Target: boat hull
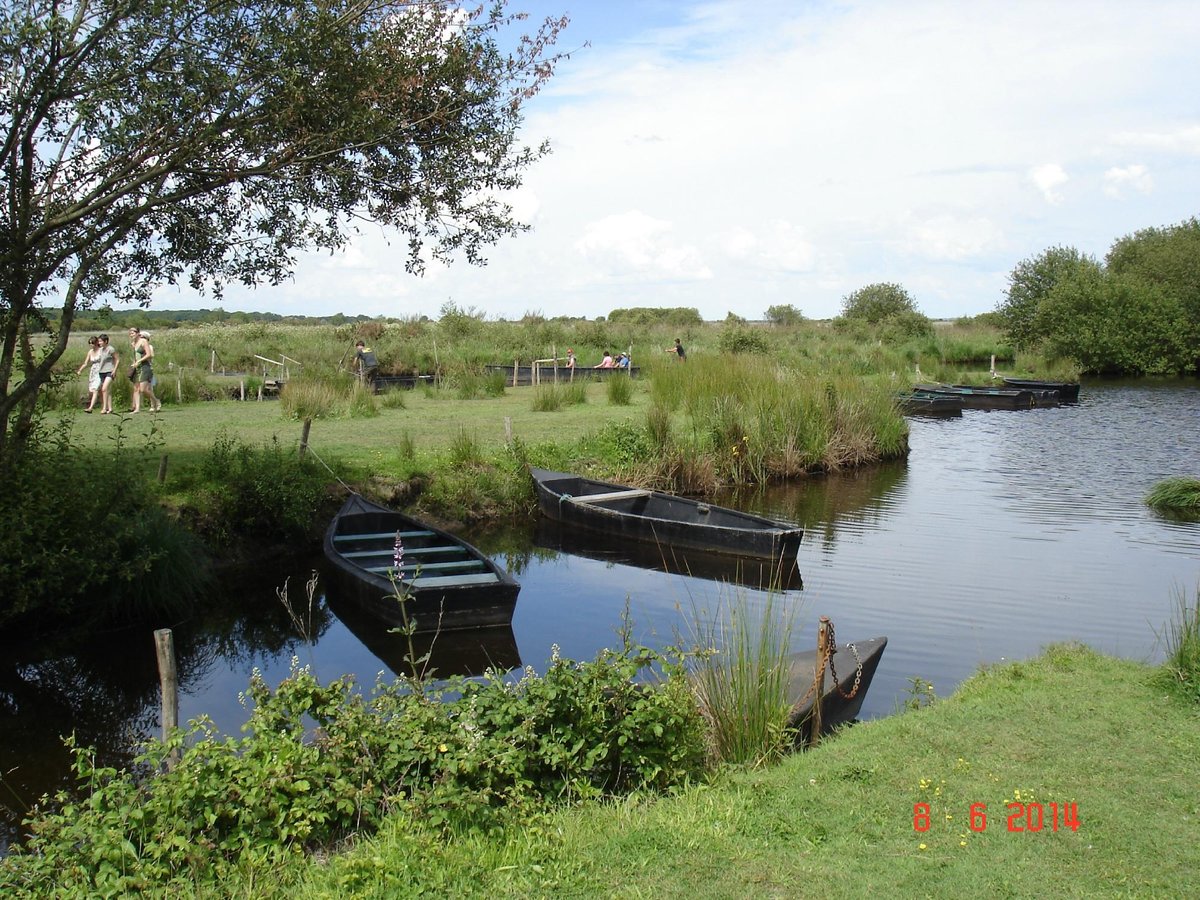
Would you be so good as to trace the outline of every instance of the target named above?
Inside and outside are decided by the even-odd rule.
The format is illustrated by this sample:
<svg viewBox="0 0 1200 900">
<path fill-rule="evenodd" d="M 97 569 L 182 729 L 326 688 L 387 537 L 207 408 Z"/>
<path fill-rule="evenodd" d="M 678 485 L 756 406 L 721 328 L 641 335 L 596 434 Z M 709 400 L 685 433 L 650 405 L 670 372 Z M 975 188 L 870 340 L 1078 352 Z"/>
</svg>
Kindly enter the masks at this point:
<svg viewBox="0 0 1200 900">
<path fill-rule="evenodd" d="M 619 368 L 615 367 L 604 369 L 578 366 L 572 369 L 565 366 L 540 365 L 536 367 L 525 365 L 515 367 L 515 381 L 513 365 L 487 365 L 484 370 L 490 374 L 500 374 L 504 375 L 506 386 L 527 386 L 533 384 L 536 378 L 539 383 L 568 382 L 575 380 L 596 381 L 619 375 L 635 378 L 640 376 L 640 367 Z"/>
<path fill-rule="evenodd" d="M 1004 377 L 1002 382 L 1015 389 L 1049 390 L 1057 392 L 1060 402 L 1070 403 L 1079 401 L 1080 384 L 1076 382 L 1056 382 Z"/>
<path fill-rule="evenodd" d="M 991 409 L 1018 410 L 1057 404 L 1057 398 L 1048 396 L 1048 392 L 1041 392 L 1040 396 L 1032 390 L 1010 390 L 983 387 L 948 385 L 922 384 L 914 386 L 914 390 L 924 394 L 959 398 L 964 409 Z"/>
<path fill-rule="evenodd" d="M 858 715 L 887 643 L 887 637 L 879 637 L 837 646 L 826 664 L 823 693 L 821 699 L 821 735 L 825 734 L 837 727 L 853 721 Z M 813 688 L 818 653 L 814 650 L 795 654 L 790 659 L 789 697 L 794 698 L 788 724 L 797 730 L 800 743 L 808 743 L 812 739 Z"/>
<path fill-rule="evenodd" d="M 324 540 L 324 552 L 340 598 L 357 605 L 387 627 L 404 627 L 411 623 L 419 633 L 511 624 L 520 585 L 479 550 L 447 532 L 353 494 L 328 526 Z M 406 566 L 395 586 L 387 574 L 393 563 L 395 533 L 401 533 Z M 396 598 L 396 585 L 409 598 L 403 605 Z"/>
<path fill-rule="evenodd" d="M 803 529 L 750 514 L 656 491 L 631 489 L 626 486 L 530 467 L 541 511 L 552 520 L 625 539 L 645 541 L 663 546 L 772 559 L 793 559 L 798 551 Z"/>
<path fill-rule="evenodd" d="M 916 391 L 906 394 L 901 394 L 897 399 L 900 410 L 905 415 L 910 415 L 945 418 L 962 416 L 963 404 L 961 398 L 948 396 L 925 394 Z"/>
</svg>

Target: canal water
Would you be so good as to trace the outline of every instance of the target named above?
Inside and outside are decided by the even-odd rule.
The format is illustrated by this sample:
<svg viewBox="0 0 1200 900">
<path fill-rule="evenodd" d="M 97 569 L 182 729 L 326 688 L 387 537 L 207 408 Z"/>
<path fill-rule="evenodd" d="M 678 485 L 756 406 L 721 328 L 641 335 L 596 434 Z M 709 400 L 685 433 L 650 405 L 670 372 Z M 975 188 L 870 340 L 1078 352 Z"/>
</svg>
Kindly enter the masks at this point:
<svg viewBox="0 0 1200 900">
<path fill-rule="evenodd" d="M 965 411 L 961 419 L 911 419 L 911 454 L 907 461 L 726 497 L 719 501 L 801 524 L 806 530 L 798 558 L 802 581 L 774 596 L 774 605 L 793 616 L 795 649 L 811 649 L 820 615 L 832 619 L 840 642 L 886 634 L 889 643 L 862 710 L 863 719 L 891 715 L 910 695 L 914 677 L 930 682 L 941 697 L 984 664 L 1029 657 L 1051 642 L 1078 640 L 1111 654 L 1154 663 L 1163 657 L 1161 634 L 1181 596 L 1193 604 L 1200 586 L 1200 522 L 1156 514 L 1142 500 L 1155 483 L 1170 476 L 1200 476 L 1200 390 L 1194 382 L 1085 384 L 1078 405 L 1019 411 Z M 440 637 L 431 650 L 441 671 L 478 674 L 488 663 L 544 669 L 555 644 L 563 655 L 582 660 L 617 642 L 626 615 L 637 641 L 654 645 L 694 638 L 695 624 L 732 604 L 760 609 L 768 598 L 748 572 L 737 583 L 705 557 L 678 560 L 585 539 L 535 521 L 527 526 L 477 530 L 464 535 L 510 569 L 523 585 L 511 629 Z M 285 677 L 294 659 L 326 681 L 350 672 L 366 685 L 399 669 L 406 649 L 401 640 L 339 605 L 318 582 L 310 604 L 305 585 L 319 558 L 269 560 L 229 585 L 201 616 L 173 624 L 182 682 L 181 718 L 209 715 L 223 732 L 236 734 L 246 715 L 238 699 L 255 667 L 273 684 Z M 25 803 L 61 782 L 68 768 L 59 736 L 72 731 L 111 760 L 156 728 L 158 679 L 149 627 L 52 641 L 22 640 L 0 661 L 0 853 Z"/>
</svg>

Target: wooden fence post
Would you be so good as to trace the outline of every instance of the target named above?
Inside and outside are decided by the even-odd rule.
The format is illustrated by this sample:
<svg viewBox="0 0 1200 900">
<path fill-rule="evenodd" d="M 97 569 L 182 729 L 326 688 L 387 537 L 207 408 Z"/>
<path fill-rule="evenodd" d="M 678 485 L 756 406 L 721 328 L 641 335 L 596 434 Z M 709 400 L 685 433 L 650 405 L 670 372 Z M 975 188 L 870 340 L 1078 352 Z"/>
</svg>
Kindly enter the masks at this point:
<svg viewBox="0 0 1200 900">
<path fill-rule="evenodd" d="M 513 441 L 512 417 L 508 416 L 504 416 L 505 440 L 507 446 L 511 446 Z"/>
<path fill-rule="evenodd" d="M 309 436 L 312 422 L 312 418 L 306 418 L 303 423 L 302 432 L 299 449 L 299 456 L 302 461 L 306 454 L 308 448 Z"/>
<path fill-rule="evenodd" d="M 157 479 L 159 484 L 165 483 L 167 470 L 168 458 L 168 454 L 163 454 L 160 459 L 160 462 Z"/>
<path fill-rule="evenodd" d="M 822 727 L 822 713 L 821 706 L 824 690 L 825 670 L 827 666 L 830 651 L 828 634 L 830 621 L 827 616 L 821 616 L 819 622 L 818 633 L 817 660 L 814 675 L 814 689 L 813 710 L 810 719 L 810 734 L 809 745 L 814 745 L 819 741 Z"/>
<path fill-rule="evenodd" d="M 154 633 L 161 688 L 162 732 L 164 741 L 168 740 L 173 732 L 178 726 L 178 686 L 176 662 L 173 644 L 173 632 L 169 629 L 158 629 Z M 172 757 L 168 765 L 176 760 Z"/>
</svg>

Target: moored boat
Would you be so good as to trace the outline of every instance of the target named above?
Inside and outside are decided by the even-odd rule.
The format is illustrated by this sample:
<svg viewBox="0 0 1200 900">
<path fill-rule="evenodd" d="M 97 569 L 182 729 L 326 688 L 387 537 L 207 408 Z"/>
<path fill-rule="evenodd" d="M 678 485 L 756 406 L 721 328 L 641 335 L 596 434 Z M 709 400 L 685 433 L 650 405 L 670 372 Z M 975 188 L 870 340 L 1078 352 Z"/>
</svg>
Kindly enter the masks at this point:
<svg viewBox="0 0 1200 900">
<path fill-rule="evenodd" d="M 475 547 L 445 531 L 352 493 L 328 526 L 324 540 L 324 553 L 338 581 L 338 596 L 357 604 L 388 627 L 402 627 L 411 621 L 419 633 L 510 624 L 520 586 L 511 576 Z M 403 549 L 401 567 L 395 568 L 397 540 Z M 397 588 L 408 598 L 402 605 L 396 597 Z"/>
<path fill-rule="evenodd" d="M 773 559 L 729 553 L 715 553 L 600 534 L 596 531 L 577 528 L 542 516 L 534 527 L 534 542 L 536 546 L 605 563 L 623 565 L 675 575 L 709 580 L 760 590 L 798 591 L 803 589 L 802 578 L 795 555 Z"/>
<path fill-rule="evenodd" d="M 853 721 L 858 715 L 887 643 L 885 636 L 836 646 L 826 660 L 820 707 L 822 736 L 837 726 Z M 790 657 L 789 697 L 795 698 L 789 717 L 789 727 L 798 729 L 801 742 L 806 743 L 811 740 L 815 693 L 814 689 L 818 652 L 814 650 L 795 654 Z"/>
<path fill-rule="evenodd" d="M 579 366 L 569 368 L 563 365 L 539 365 L 535 367 L 530 365 L 497 365 L 491 364 L 485 366 L 485 371 L 490 374 L 500 374 L 504 375 L 506 386 L 526 386 L 537 383 L 569 382 L 573 380 L 584 380 L 595 381 L 619 375 L 636 378 L 640 376 L 640 366 L 624 367 L 598 368 Z"/>
<path fill-rule="evenodd" d="M 803 528 L 751 514 L 664 492 L 635 488 L 574 475 L 530 467 L 540 509 L 550 519 L 614 536 L 650 542 L 663 546 L 784 560 L 795 558 L 803 533 Z"/>
<path fill-rule="evenodd" d="M 1040 395 L 1030 390 L 1005 389 L 979 386 L 936 384 L 917 384 L 912 390 L 927 394 L 960 398 L 964 409 L 1027 409 L 1042 405 L 1052 405 L 1058 401 L 1044 392 Z"/>
<path fill-rule="evenodd" d="M 937 417 L 962 417 L 963 401 L 958 397 L 931 394 L 915 390 L 897 395 L 897 403 L 902 413 L 906 415 L 913 415 Z"/>
<path fill-rule="evenodd" d="M 1057 392 L 1060 402 L 1077 402 L 1079 397 L 1080 387 L 1079 382 L 1060 382 L 1004 377 L 1002 379 L 1005 385 L 1017 389 L 1048 390 Z"/>
</svg>

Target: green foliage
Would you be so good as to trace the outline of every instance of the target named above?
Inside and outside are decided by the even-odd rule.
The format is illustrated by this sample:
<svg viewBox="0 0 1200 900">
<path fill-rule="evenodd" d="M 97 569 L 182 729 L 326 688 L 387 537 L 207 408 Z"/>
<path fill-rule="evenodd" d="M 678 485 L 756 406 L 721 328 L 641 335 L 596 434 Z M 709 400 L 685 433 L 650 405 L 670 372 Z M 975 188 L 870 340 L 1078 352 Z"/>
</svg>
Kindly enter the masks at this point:
<svg viewBox="0 0 1200 900">
<path fill-rule="evenodd" d="M 859 289 L 843 298 L 842 318 L 860 321 L 870 325 L 877 325 L 901 314 L 919 313 L 914 300 L 902 286 L 894 283 L 875 283 Z"/>
<path fill-rule="evenodd" d="M 74 749 L 82 800 L 61 794 L 33 816 L 29 845 L 0 864 L 0 892 L 32 893 L 53 885 L 65 896 L 101 896 L 177 890 L 190 896 L 198 883 L 215 886 L 240 866 L 286 857 L 306 849 L 327 848 L 346 836 L 373 832 L 390 812 L 411 811 L 434 828 L 463 829 L 525 824 L 533 810 L 564 801 L 671 788 L 704 771 L 703 725 L 677 652 L 660 653 L 626 644 L 622 650 L 604 650 L 591 662 L 576 663 L 555 654 L 545 676 L 528 671 L 515 683 L 494 674 L 480 682 L 454 679 L 442 690 L 418 682 L 380 683 L 365 697 L 347 677 L 322 686 L 306 668 L 296 668 L 273 692 L 256 671 L 246 696 L 250 711 L 244 738 L 222 738 L 203 717 L 165 743 L 153 742 L 129 772 L 96 767 L 90 750 Z M 657 686 L 638 680 L 658 671 Z"/>
<path fill-rule="evenodd" d="M 1195 346 L 1191 340 L 1185 313 L 1178 298 L 1159 286 L 1134 276 L 1106 274 L 1098 271 L 1060 282 L 1040 304 L 1035 324 L 1044 341 L 1048 354 L 1076 360 L 1084 371 L 1120 374 L 1175 374 L 1189 367 L 1195 357 Z"/>
<path fill-rule="evenodd" d="M 783 612 L 776 604 L 775 594 L 769 594 L 763 610 L 752 610 L 745 597 L 721 606 L 712 614 L 693 605 L 692 625 L 697 645 L 692 673 L 697 695 L 708 725 L 712 752 L 716 762 L 758 766 L 777 762 L 791 746 L 795 736 L 788 726 L 791 703 L 797 698 L 789 697 L 791 669 L 789 655 L 795 614 Z"/>
<path fill-rule="evenodd" d="M 1009 275 L 1006 296 L 996 311 L 1007 337 L 1018 350 L 1034 347 L 1044 338 L 1045 321 L 1040 312 L 1042 304 L 1059 284 L 1081 280 L 1092 283 L 1100 277 L 1101 267 L 1096 260 L 1070 247 L 1056 246 L 1032 258 L 1021 261 Z"/>
<path fill-rule="evenodd" d="M 698 309 L 681 307 L 673 308 L 636 307 L 625 309 L 613 309 L 607 318 L 610 323 L 617 323 L 639 325 L 647 325 L 660 324 L 676 326 L 698 326 L 704 323 Z"/>
<path fill-rule="evenodd" d="M 767 321 L 774 325 L 781 326 L 790 326 L 797 325 L 804 321 L 804 317 L 801 311 L 792 304 L 772 305 L 766 310 L 765 317 Z"/>
<path fill-rule="evenodd" d="M 611 405 L 622 406 L 631 405 L 633 393 L 633 383 L 631 378 L 626 375 L 619 374 L 606 378 L 606 393 L 608 401 Z"/>
<path fill-rule="evenodd" d="M 564 391 L 558 384 L 552 383 L 540 384 L 534 388 L 534 394 L 532 404 L 532 409 L 537 412 L 554 412 L 562 408 L 564 400 Z"/>
<path fill-rule="evenodd" d="M 770 349 L 765 335 L 759 330 L 734 323 L 724 328 L 719 337 L 718 346 L 722 353 L 761 354 L 767 354 Z"/>
<path fill-rule="evenodd" d="M 127 449 L 124 424 L 118 426 L 111 449 L 86 451 L 75 446 L 66 424 L 52 431 L 38 430 L 37 440 L 25 454 L 0 456 L 0 483 L 21 488 L 6 491 L 4 540 L 0 541 L 0 626 L 25 614 L 69 615 L 85 623 L 124 618 L 148 608 L 180 609 L 189 603 L 205 588 L 206 563 L 197 542 L 168 517 L 143 475 L 152 444 L 139 451 Z"/>
<path fill-rule="evenodd" d="M 304 536 L 311 527 L 325 495 L 326 471 L 308 458 L 302 461 L 295 449 L 285 448 L 275 436 L 259 450 L 222 432 L 217 435 L 200 465 L 197 504 L 203 516 L 196 526 L 218 542 L 230 541 L 239 535 L 252 535 L 261 540 L 293 540 Z"/>
<path fill-rule="evenodd" d="M 482 325 L 486 313 L 473 308 L 463 309 L 448 300 L 441 308 L 438 322 L 439 330 L 451 339 L 461 339 L 477 333 Z"/>
<path fill-rule="evenodd" d="M 648 430 L 630 422 L 619 422 L 607 427 L 594 438 L 593 443 L 606 461 L 626 469 L 632 469 L 655 457 L 655 448 L 654 442 Z"/>
<path fill-rule="evenodd" d="M 402 236 L 408 269 L 419 273 L 430 259 L 482 263 L 485 248 L 524 229 L 492 194 L 520 186 L 523 174 L 549 147 L 524 147 L 519 136 L 524 107 L 552 76 L 559 58 L 553 48 L 567 18 L 545 18 L 530 35 L 511 33 L 524 16 L 509 13 L 502 2 L 465 11 L 436 3 L 416 8 L 405 0 L 328 7 L 326 3 L 215 4 L 196 16 L 188 4 L 114 5 L 59 15 L 53 3 L 8 4 L 0 8 L 8 86 L 0 129 L 0 167 L 39 184 L 37 191 L 10 192 L 2 239 L 7 261 L 0 273 L 0 313 L 8 339 L 0 343 L 0 451 L 10 436 L 19 444 L 27 433 L 17 410 L 31 411 L 48 369 L 62 353 L 67 341 L 43 343 L 39 360 L 23 338 L 43 324 L 31 298 L 59 295 L 59 324 L 69 326 L 76 310 L 115 300 L 147 303 L 165 282 L 220 293 L 225 283 L 276 284 L 287 277 L 299 250 L 342 250 L 363 210 Z M 154 178 L 129 160 L 156 160 Z"/>
<path fill-rule="evenodd" d="M 1200 512 L 1200 479 L 1188 477 L 1176 477 L 1163 480 L 1154 486 L 1145 499 L 1146 504 L 1152 508 L 1163 510 L 1188 511 Z"/>
<path fill-rule="evenodd" d="M 1159 634 L 1167 650 L 1160 680 L 1177 690 L 1190 702 L 1200 704 L 1200 589 L 1198 589 L 1194 603 L 1189 607 L 1183 590 L 1176 591 L 1176 614 L 1168 624 L 1164 634 Z"/>
</svg>

